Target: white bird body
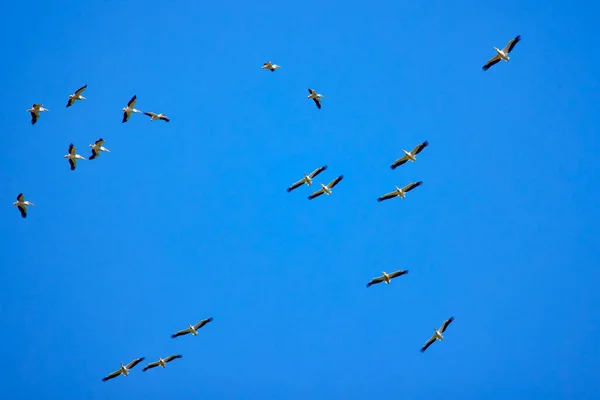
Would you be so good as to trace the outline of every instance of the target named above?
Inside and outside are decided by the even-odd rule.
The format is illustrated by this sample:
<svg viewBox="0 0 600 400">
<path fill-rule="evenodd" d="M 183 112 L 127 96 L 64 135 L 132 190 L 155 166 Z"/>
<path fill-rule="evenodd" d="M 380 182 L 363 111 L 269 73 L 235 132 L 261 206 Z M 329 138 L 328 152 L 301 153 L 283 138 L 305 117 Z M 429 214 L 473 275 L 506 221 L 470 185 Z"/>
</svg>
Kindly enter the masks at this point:
<svg viewBox="0 0 600 400">
<path fill-rule="evenodd" d="M 262 69 L 266 69 L 272 71 L 270 72 L 274 72 L 277 69 L 282 68 L 279 65 L 271 63 L 271 61 L 266 61 L 261 68 Z"/>
<path fill-rule="evenodd" d="M 178 355 L 173 355 L 169 356 L 164 359 L 161 357 L 159 357 L 159 361 L 153 362 L 149 364 L 144 368 L 143 367 L 143 372 L 147 371 L 148 370 L 159 366 L 163 368 L 165 368 L 167 364 L 168 363 L 176 359 L 181 358 L 182 358 L 182 354 L 176 354 Z"/>
<path fill-rule="evenodd" d="M 46 108 L 43 107 L 43 104 L 39 103 L 41 104 L 33 104 L 31 109 L 25 110 L 30 113 L 32 118 L 31 120 L 31 124 L 34 125 L 37 121 L 39 117 L 39 113 L 42 112 L 49 112 L 50 110 Z"/>
<path fill-rule="evenodd" d="M 399 270 L 389 274 L 384 271 L 382 271 L 382 276 L 374 278 L 367 284 L 367 288 L 375 284 L 382 283 L 380 282 L 385 282 L 386 284 L 390 284 L 391 280 L 404 275 L 408 273 L 410 271 L 406 270 Z"/>
</svg>

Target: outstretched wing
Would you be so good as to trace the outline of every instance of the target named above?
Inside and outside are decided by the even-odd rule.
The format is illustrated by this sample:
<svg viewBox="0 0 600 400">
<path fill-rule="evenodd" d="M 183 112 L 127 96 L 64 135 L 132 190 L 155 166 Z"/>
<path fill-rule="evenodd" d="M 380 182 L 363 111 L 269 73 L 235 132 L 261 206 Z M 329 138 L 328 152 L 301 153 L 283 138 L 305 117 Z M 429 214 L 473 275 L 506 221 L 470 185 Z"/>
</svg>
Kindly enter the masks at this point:
<svg viewBox="0 0 600 400">
<path fill-rule="evenodd" d="M 128 121 L 130 114 L 131 113 L 125 112 L 124 111 L 123 116 L 122 123 L 124 123 Z"/>
<path fill-rule="evenodd" d="M 213 318 L 211 317 L 206 319 L 205 319 L 196 324 L 194 327 L 196 330 L 200 329 L 213 320 Z"/>
<path fill-rule="evenodd" d="M 70 97 L 66 106 L 67 108 L 73 105 L 75 101 L 75 100 L 71 98 Z"/>
<path fill-rule="evenodd" d="M 420 351 L 422 352 L 426 351 L 428 347 L 429 347 L 436 341 L 436 337 L 434 336 L 432 336 L 424 345 L 421 349 Z"/>
<path fill-rule="evenodd" d="M 521 35 L 517 35 L 514 39 L 510 40 L 504 48 L 503 51 L 506 54 L 510 53 L 514 48 L 517 43 L 521 40 Z"/>
<path fill-rule="evenodd" d="M 380 283 L 384 281 L 384 277 L 382 275 L 381 277 L 373 278 L 366 286 L 367 288 L 375 284 L 376 284 Z"/>
<path fill-rule="evenodd" d="M 17 196 L 16 200 L 20 202 L 24 201 L 24 195 L 23 193 L 19 193 Z"/>
<path fill-rule="evenodd" d="M 296 182 L 286 189 L 288 193 L 295 189 L 301 186 L 305 183 L 305 180 L 303 179 Z"/>
<path fill-rule="evenodd" d="M 421 186 L 423 182 L 421 181 L 417 181 L 419 182 L 414 182 L 407 185 L 403 188 L 402 187 L 402 191 L 406 193 L 414 189 L 419 186 Z"/>
<path fill-rule="evenodd" d="M 316 97 L 313 98 L 313 99 L 318 109 L 321 109 L 321 102 L 320 98 Z"/>
<path fill-rule="evenodd" d="M 397 196 L 397 193 L 395 192 L 391 192 L 386 194 L 385 194 L 377 199 L 378 202 L 380 202 L 393 198 Z"/>
<path fill-rule="evenodd" d="M 311 200 L 322 195 L 324 193 L 324 189 L 321 189 L 308 196 L 308 199 Z"/>
<path fill-rule="evenodd" d="M 421 152 L 424 148 L 428 146 L 428 141 L 424 141 L 424 142 L 416 146 L 411 152 L 412 155 L 415 156 Z"/>
<path fill-rule="evenodd" d="M 399 270 L 394 272 L 390 274 L 389 275 L 390 279 L 392 279 L 406 274 L 410 271 L 406 270 Z"/>
<path fill-rule="evenodd" d="M 128 107 L 131 108 L 133 108 L 134 107 L 137 100 L 137 96 L 135 94 L 130 100 L 128 103 Z"/>
<path fill-rule="evenodd" d="M 116 370 L 118 371 L 113 372 L 102 379 L 103 382 L 107 381 L 116 377 L 120 375 L 121 374 L 121 370 Z"/>
<path fill-rule="evenodd" d="M 80 96 L 83 91 L 87 88 L 87 84 L 78 89 L 75 93 L 76 96 Z"/>
<path fill-rule="evenodd" d="M 155 117 L 158 115 L 152 112 L 144 112 L 144 115 L 151 117 Z"/>
<path fill-rule="evenodd" d="M 145 359 L 145 357 L 140 357 L 142 358 L 138 358 L 130 362 L 126 367 L 128 369 L 130 369 L 134 367 Z"/>
<path fill-rule="evenodd" d="M 99 157 L 99 152 L 94 148 L 92 148 L 92 154 L 89 158 L 89 160 L 94 160 L 98 155 Z"/>
<path fill-rule="evenodd" d="M 144 372 L 148 370 L 149 369 L 154 368 L 160 365 L 160 363 L 158 362 L 154 362 L 149 364 L 145 367 L 144 367 L 142 371 Z"/>
<path fill-rule="evenodd" d="M 329 189 L 331 189 L 337 185 L 344 177 L 345 176 L 341 175 L 334 179 L 327 185 Z"/>
<path fill-rule="evenodd" d="M 17 208 L 18 208 L 23 219 L 27 217 L 27 208 L 24 206 L 19 205 Z"/>
<path fill-rule="evenodd" d="M 70 158 L 68 159 L 70 166 L 70 168 L 72 171 L 76 169 L 76 159 Z"/>
<path fill-rule="evenodd" d="M 449 320 L 444 321 L 441 327 L 440 328 L 440 332 L 443 333 L 444 333 L 448 326 L 453 322 L 454 318 L 453 316 L 448 319 Z"/>
<path fill-rule="evenodd" d="M 175 359 L 182 358 L 182 355 L 180 354 L 176 355 L 173 355 L 169 356 L 163 360 L 166 362 L 167 363 Z"/>
<path fill-rule="evenodd" d="M 170 122 L 170 119 L 166 116 L 164 115 L 159 118 L 159 119 L 163 120 L 167 122 Z"/>
<path fill-rule="evenodd" d="M 185 335 L 190 333 L 190 330 L 188 329 L 184 329 L 186 330 L 181 330 L 177 332 L 176 333 L 171 335 L 172 338 L 174 338 Z"/>
<path fill-rule="evenodd" d="M 407 162 L 409 159 L 407 155 L 406 155 L 401 158 L 397 159 L 390 167 L 391 169 L 395 169 L 400 166 Z"/>
<path fill-rule="evenodd" d="M 39 116 L 36 112 L 32 112 L 30 113 L 31 115 L 31 124 L 34 125 L 37 121 L 39 117 Z"/>
<path fill-rule="evenodd" d="M 487 71 L 490 67 L 498 63 L 501 59 L 500 55 L 496 54 L 498 55 L 496 55 L 487 61 L 487 63 L 482 67 L 483 71 Z"/>
<path fill-rule="evenodd" d="M 325 165 L 323 166 L 318 168 L 313 171 L 309 176 L 312 180 L 314 178 L 322 172 L 327 169 L 327 166 Z"/>
</svg>

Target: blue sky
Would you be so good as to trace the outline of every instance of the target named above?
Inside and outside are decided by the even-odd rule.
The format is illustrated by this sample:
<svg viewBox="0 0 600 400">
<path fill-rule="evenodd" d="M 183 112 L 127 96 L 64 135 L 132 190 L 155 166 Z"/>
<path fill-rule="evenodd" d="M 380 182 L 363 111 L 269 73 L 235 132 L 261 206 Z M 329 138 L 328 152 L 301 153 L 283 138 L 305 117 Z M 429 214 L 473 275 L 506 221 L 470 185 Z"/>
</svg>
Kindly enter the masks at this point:
<svg viewBox="0 0 600 400">
<path fill-rule="evenodd" d="M 1 160 L 3 241 L 0 301 L 3 398 L 120 399 L 202 398 L 207 399 L 432 399 L 589 399 L 600 390 L 600 296 L 598 292 L 599 185 L 597 117 L 600 94 L 597 72 L 598 5 L 577 1 L 551 5 L 541 2 L 444 2 L 426 2 L 211 2 L 93 1 L 59 6 L 39 1 L 6 4 L 1 30 L 4 41 Z M 332 194 L 308 202 L 309 187 L 286 193 L 288 185 L 325 163 L 329 168 L 315 180 L 326 183 L 339 174 L 346 176 Z M 131 376 L 102 383 L 100 378 L 140 355 L 149 362 L 176 352 L 184 355 L 163 370 L 133 370 Z M 87 158 L 90 144 L 101 136 L 111 153 L 80 163 L 73 173 L 63 157 L 72 141 Z M 138 108 L 170 115 L 169 124 L 136 114 L 124 125 L 120 110 L 135 93 Z M 486 60 L 518 33 L 523 38 L 506 62 L 481 72 Z M 425 140 L 430 142 L 417 161 L 392 171 L 388 166 L 406 150 Z M 418 179 L 425 183 L 404 198 L 377 203 L 377 196 Z M 419 349 L 441 322 L 452 315 L 456 318 L 440 342 L 421 355 Z M 196 337 L 169 338 L 170 334 L 211 315 L 215 319 Z M 372 277 L 399 269 L 411 271 L 390 285 L 364 286 Z M 25 221 L 11 205 L 19 191 L 36 204 Z M 26 110 L 36 101 L 51 109 L 32 127 Z M 86 100 L 65 109 L 69 94 L 86 83 Z M 306 96 L 308 86 L 327 96 L 320 112 Z M 267 59 L 283 66 L 275 74 L 259 68 Z"/>
</svg>

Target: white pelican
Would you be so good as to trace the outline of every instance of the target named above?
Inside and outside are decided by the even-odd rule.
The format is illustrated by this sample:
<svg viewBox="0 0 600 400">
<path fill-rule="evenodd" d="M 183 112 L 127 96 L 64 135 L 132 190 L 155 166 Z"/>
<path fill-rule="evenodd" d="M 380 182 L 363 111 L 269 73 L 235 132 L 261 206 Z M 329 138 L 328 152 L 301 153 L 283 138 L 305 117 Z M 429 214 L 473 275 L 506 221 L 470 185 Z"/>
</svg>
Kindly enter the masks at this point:
<svg viewBox="0 0 600 400">
<path fill-rule="evenodd" d="M 23 219 L 27 217 L 27 206 L 34 206 L 34 204 L 28 201 L 24 201 L 24 195 L 23 193 L 19 193 L 16 199 L 17 201 L 12 204 L 17 207 L 19 210 Z"/>
<path fill-rule="evenodd" d="M 378 203 L 379 202 L 390 199 L 396 197 L 400 197 L 404 200 L 406 193 L 423 184 L 422 180 L 417 182 L 414 182 L 407 185 L 400 189 L 397 185 L 396 187 L 396 191 L 385 194 L 377 199 Z"/>
<path fill-rule="evenodd" d="M 89 160 L 93 160 L 94 159 L 100 155 L 100 152 L 110 152 L 110 150 L 102 146 L 105 142 L 104 138 L 100 138 L 92 145 L 91 143 L 89 146 L 92 150 L 92 154 L 89 158 Z"/>
<path fill-rule="evenodd" d="M 82 87 L 78 89 L 75 93 L 69 96 L 69 100 L 66 106 L 67 108 L 73 105 L 76 100 L 86 100 L 86 98 L 80 94 L 87 88 L 87 84 Z"/>
<path fill-rule="evenodd" d="M 488 60 L 486 64 L 482 67 L 483 71 L 487 71 L 490 67 L 496 64 L 501 60 L 505 60 L 506 62 L 510 61 L 510 57 L 508 55 L 513 49 L 517 43 L 522 39 L 520 34 L 513 39 L 509 41 L 505 47 L 501 50 L 495 47 L 494 48 L 497 53 L 495 56 Z"/>
<path fill-rule="evenodd" d="M 71 171 L 76 169 L 76 165 L 77 159 L 81 159 L 85 160 L 86 158 L 76 153 L 76 147 L 71 143 L 68 150 L 68 154 L 63 157 L 69 160 L 70 167 Z"/>
<path fill-rule="evenodd" d="M 443 334 L 451 322 L 453 322 L 454 318 L 455 317 L 450 317 L 449 319 L 443 322 L 439 330 L 434 330 L 434 334 L 424 345 L 421 349 L 420 351 L 423 352 L 437 340 L 443 341 L 444 339 L 442 334 Z"/>
<path fill-rule="evenodd" d="M 25 110 L 30 113 L 32 118 L 31 120 L 31 124 L 34 125 L 37 121 L 39 117 L 39 113 L 42 112 L 49 112 L 50 110 L 41 106 L 43 106 L 43 104 L 33 104 L 31 109 Z"/>
<path fill-rule="evenodd" d="M 383 282 L 387 284 L 389 284 L 391 280 L 395 278 L 403 275 L 408 273 L 410 271 L 406 270 L 399 270 L 392 273 L 388 274 L 384 271 L 382 271 L 383 276 L 377 277 L 372 279 L 366 286 L 367 288 L 373 285 L 373 284 L 377 284 Z"/>
<path fill-rule="evenodd" d="M 287 192 L 290 192 L 295 189 L 303 185 L 303 184 L 307 184 L 309 186 L 313 185 L 312 184 L 312 179 L 322 172 L 327 169 L 326 165 L 323 166 L 318 168 L 314 170 L 311 174 L 307 175 L 305 174 L 303 179 L 300 180 L 296 182 L 289 187 L 287 188 Z"/>
<path fill-rule="evenodd" d="M 321 184 L 322 188 L 318 190 L 309 196 L 308 197 L 309 201 L 323 194 L 331 195 L 332 191 L 330 190 L 334 187 L 343 179 L 343 175 L 341 175 L 331 181 L 328 185 L 325 185 Z"/>
<path fill-rule="evenodd" d="M 282 67 L 276 64 L 272 64 L 271 61 L 268 61 L 264 63 L 264 65 L 260 68 L 263 69 L 267 69 L 271 71 L 272 72 L 273 72 L 277 69 Z"/>
<path fill-rule="evenodd" d="M 182 358 L 182 355 L 178 354 L 180 355 L 173 355 L 166 357 L 168 358 L 163 359 L 159 356 L 159 361 L 148 364 L 147 366 L 143 368 L 143 372 L 147 371 L 149 369 L 154 368 L 158 366 L 160 366 L 165 369 L 167 363 L 174 360 L 175 359 Z"/>
<path fill-rule="evenodd" d="M 135 359 L 128 364 L 126 366 L 121 363 L 120 362 L 121 368 L 116 371 L 115 371 L 103 378 L 102 379 L 103 383 L 104 382 L 117 377 L 122 374 L 125 376 L 129 376 L 130 370 L 145 359 L 144 357 L 143 357 Z"/>
<path fill-rule="evenodd" d="M 428 141 L 424 141 L 424 142 L 416 146 L 413 150 L 409 152 L 403 149 L 402 150 L 405 154 L 403 157 L 395 161 L 390 167 L 391 169 L 395 169 L 400 166 L 409 161 L 414 162 L 416 161 L 416 157 L 424 148 L 428 146 Z"/>
<path fill-rule="evenodd" d="M 122 110 L 124 114 L 123 115 L 122 123 L 123 123 L 127 122 L 129 118 L 131 113 L 141 113 L 143 112 L 134 108 L 137 98 L 135 94 L 130 100 L 128 103 L 127 107 L 123 108 Z"/>
<path fill-rule="evenodd" d="M 173 338 L 191 333 L 194 336 L 198 334 L 198 332 L 196 332 L 214 319 L 211 317 L 206 319 L 200 321 L 200 322 L 193 326 L 189 324 L 187 329 L 181 330 L 170 336 Z"/>
<path fill-rule="evenodd" d="M 166 115 L 162 114 L 163 113 L 158 114 L 151 112 L 145 112 L 143 113 L 147 116 L 150 116 L 152 121 L 159 120 L 163 120 L 167 122 L 170 122 L 170 120 Z"/>
<path fill-rule="evenodd" d="M 321 109 L 321 99 L 325 97 L 321 94 L 319 94 L 315 91 L 314 90 L 309 88 L 308 90 L 309 94 L 308 98 L 309 98 L 313 99 L 318 109 Z"/>
</svg>

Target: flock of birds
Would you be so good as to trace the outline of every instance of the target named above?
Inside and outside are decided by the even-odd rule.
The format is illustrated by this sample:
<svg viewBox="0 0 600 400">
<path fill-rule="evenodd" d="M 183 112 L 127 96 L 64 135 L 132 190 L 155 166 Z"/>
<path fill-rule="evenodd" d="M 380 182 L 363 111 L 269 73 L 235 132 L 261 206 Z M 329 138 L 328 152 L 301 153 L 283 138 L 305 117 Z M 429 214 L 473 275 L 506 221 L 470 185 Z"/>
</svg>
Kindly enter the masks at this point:
<svg viewBox="0 0 600 400">
<path fill-rule="evenodd" d="M 521 39 L 520 34 L 509 41 L 502 50 L 494 47 L 496 53 L 482 68 L 485 72 L 492 66 L 503 60 L 507 62 L 511 60 L 509 54 Z M 127 122 L 132 114 L 140 113 L 149 117 L 153 121 L 159 120 L 170 122 L 170 118 L 161 113 L 144 112 L 135 108 L 137 98 L 135 94 L 122 110 L 123 114 L 122 123 Z M 411 151 L 403 150 L 404 155 L 391 164 L 390 169 L 395 169 L 408 162 L 415 162 L 417 157 L 429 144 L 427 140 L 415 146 Z M 407 193 L 422 185 L 422 181 L 410 183 L 393 191 L 380 196 L 376 201 L 380 202 L 397 197 L 404 199 Z M 454 317 L 450 317 L 442 323 L 439 329 L 434 329 L 434 334 L 425 342 L 420 351 L 424 352 L 435 342 L 444 340 L 443 334 L 450 324 L 454 321 Z M 311 186 L 315 178 L 328 168 L 325 164 L 288 187 L 286 192 L 290 192 L 304 185 Z M 107 381 L 121 375 L 128 376 L 132 368 L 144 361 L 145 357 L 140 357 L 125 365 L 120 362 L 120 368 L 103 378 L 102 381 Z M 407 274 L 409 270 L 399 270 L 388 274 L 382 270 L 382 276 L 374 278 L 367 283 L 366 287 L 381 283 L 390 284 L 391 280 Z M 321 183 L 321 188 L 308 196 L 309 201 L 324 194 L 331 195 L 333 188 L 341 182 L 344 176 L 339 175 L 326 185 Z M 188 324 L 188 328 L 178 331 L 170 336 L 173 338 L 189 334 L 196 336 L 199 330 L 212 321 L 212 317 L 200 321 L 194 325 Z M 86 158 L 77 153 L 75 146 L 71 143 L 65 156 L 68 160 L 72 171 L 76 170 L 77 160 L 86 160 Z M 143 372 L 159 366 L 165 368 L 167 363 L 183 357 L 180 353 L 163 358 L 159 357 L 157 361 L 150 363 L 143 368 Z M 13 205 L 17 207 L 23 219 L 27 217 L 27 207 L 35 204 L 26 200 L 23 193 L 19 193 Z M 106 140 L 99 138 L 94 144 L 90 144 L 91 154 L 88 160 L 94 160 L 103 152 L 111 152 L 103 146 Z M 26 111 L 31 114 L 31 124 L 35 125 L 40 117 L 40 113 L 50 111 L 39 102 Z M 88 86 L 84 85 L 74 93 L 70 95 L 66 108 L 71 107 L 76 101 L 87 100 L 82 94 Z M 322 108 L 322 100 L 325 96 L 309 88 L 308 98 L 313 100 L 319 110 Z M 261 68 L 273 72 L 282 67 L 267 60 Z"/>
</svg>

